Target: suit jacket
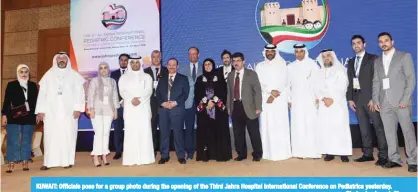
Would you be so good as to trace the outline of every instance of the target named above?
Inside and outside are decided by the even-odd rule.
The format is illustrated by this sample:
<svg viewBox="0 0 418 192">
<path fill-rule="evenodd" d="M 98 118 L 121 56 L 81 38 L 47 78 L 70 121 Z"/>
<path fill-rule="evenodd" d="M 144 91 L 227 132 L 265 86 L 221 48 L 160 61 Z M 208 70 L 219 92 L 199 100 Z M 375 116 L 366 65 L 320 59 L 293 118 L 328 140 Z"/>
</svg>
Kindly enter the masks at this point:
<svg viewBox="0 0 418 192">
<path fill-rule="evenodd" d="M 355 77 L 355 63 L 356 57 L 351 58 L 348 62 L 347 73 L 349 80 L 349 85 L 347 91 L 347 100 L 349 101 L 351 100 L 356 102 L 356 104 L 361 105 L 368 104 L 368 103 L 372 98 L 373 85 L 374 63 L 375 58 L 378 56 L 370 54 L 366 52 L 363 57 L 362 60 L 359 72 L 359 76 L 357 77 L 359 80 L 360 88 L 361 92 L 360 90 L 357 100 L 354 96 L 353 80 Z"/>
<path fill-rule="evenodd" d="M 190 63 L 183 65 L 183 67 L 178 72 L 186 76 L 187 76 L 189 85 L 190 86 L 188 98 L 185 104 L 185 108 L 188 109 L 192 107 L 193 107 L 194 101 L 194 90 L 195 82 L 192 77 L 192 73 L 190 67 Z M 198 66 L 197 74 L 196 75 L 196 80 L 201 74 L 202 76 L 202 66 L 201 64 L 197 64 Z"/>
<path fill-rule="evenodd" d="M 170 97 L 170 101 L 175 101 L 177 102 L 177 106 L 172 109 L 171 110 L 172 113 L 182 115 L 185 111 L 185 103 L 188 97 L 190 88 L 189 86 L 189 82 L 187 77 L 179 73 L 177 73 L 174 79 L 174 81 L 171 90 Z M 168 81 L 169 75 L 166 75 L 161 78 L 157 87 L 156 92 L 157 102 L 160 107 L 159 109 L 162 110 L 166 108 L 161 107 L 161 103 L 168 101 Z"/>
<path fill-rule="evenodd" d="M 217 67 L 216 72 L 219 77 L 223 77 L 224 79 L 224 73 L 223 69 L 224 71 L 224 66 L 222 66 L 218 68 Z M 231 73 L 234 69 L 234 68 L 232 64 L 231 65 Z M 225 79 L 226 80 L 228 77 Z"/>
<path fill-rule="evenodd" d="M 122 99 L 121 94 L 120 96 L 119 85 L 119 80 L 121 76 L 121 72 L 120 69 L 118 69 L 112 72 L 111 73 L 110 77 L 114 79 L 116 81 L 117 89 L 119 97 L 119 101 L 123 100 Z M 126 71 L 125 72 L 126 74 Z"/>
<path fill-rule="evenodd" d="M 244 68 L 243 80 L 242 81 L 241 99 L 243 104 L 244 110 L 248 118 L 253 119 L 257 118 L 256 110 L 262 110 L 262 102 L 261 87 L 257 73 L 251 70 Z M 227 103 L 227 107 L 231 115 L 233 114 L 234 96 L 235 74 L 235 69 L 228 75 L 227 90 L 228 88 Z"/>
<path fill-rule="evenodd" d="M 375 61 L 375 71 L 373 81 L 373 101 L 379 104 L 383 103 L 384 99 L 387 99 L 392 105 L 396 107 L 400 104 L 405 104 L 410 106 L 412 103 L 412 96 L 415 86 L 416 81 L 415 79 L 414 66 L 411 55 L 407 53 L 395 50 L 395 52 L 391 61 L 387 75 L 385 75 L 383 64 L 383 57 L 379 56 Z M 383 90 L 383 79 L 389 78 L 390 89 Z"/>
<path fill-rule="evenodd" d="M 168 69 L 166 67 L 162 66 L 161 65 L 160 72 L 159 79 L 160 77 L 160 79 L 165 76 L 168 75 Z M 144 69 L 144 72 L 150 75 L 151 76 L 153 81 L 155 81 L 156 77 L 154 77 L 154 74 L 151 68 L 152 67 L 147 67 L 149 68 Z M 156 96 L 153 95 L 155 95 L 155 91 L 153 88 L 153 93 L 151 99 L 155 99 Z"/>
<path fill-rule="evenodd" d="M 14 108 L 15 107 L 25 104 L 26 100 L 23 90 L 18 81 L 19 80 L 15 80 L 8 83 L 5 91 L 3 107 L 2 110 L 2 114 L 7 116 L 8 124 L 13 124 L 26 125 L 24 124 L 35 125 L 36 123 L 36 115 L 34 114 L 36 106 L 38 93 L 38 88 L 35 82 L 28 81 L 28 94 L 27 103 L 28 101 L 30 111 L 29 111 L 27 116 L 20 117 L 15 119 L 12 118 L 12 104 Z"/>
</svg>

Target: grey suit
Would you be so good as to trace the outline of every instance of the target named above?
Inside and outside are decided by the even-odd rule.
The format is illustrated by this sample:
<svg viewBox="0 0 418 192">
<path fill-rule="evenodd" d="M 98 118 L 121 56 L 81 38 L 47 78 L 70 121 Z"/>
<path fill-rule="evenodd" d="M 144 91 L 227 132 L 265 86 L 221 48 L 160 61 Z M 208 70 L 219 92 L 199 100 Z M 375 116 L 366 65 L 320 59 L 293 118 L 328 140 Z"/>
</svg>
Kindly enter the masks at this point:
<svg viewBox="0 0 418 192">
<path fill-rule="evenodd" d="M 413 62 L 410 54 L 396 50 L 390 63 L 388 73 L 386 76 L 383 65 L 383 57 L 381 56 L 375 60 L 375 69 L 373 81 L 373 101 L 381 106 L 380 110 L 388 146 L 388 159 L 393 162 L 400 164 L 402 163 L 398 147 L 397 130 L 399 121 L 405 140 L 406 152 L 408 157 L 407 162 L 410 165 L 417 165 L 416 138 L 414 128 L 411 117 L 412 109 L 411 110 L 412 96 L 415 86 L 415 71 Z M 383 79 L 389 78 L 390 89 L 385 90 L 383 88 Z M 403 109 L 399 108 L 399 104 L 405 104 L 409 107 Z"/>
<path fill-rule="evenodd" d="M 232 119 L 235 145 L 235 148 L 238 154 L 238 159 L 247 159 L 246 131 L 247 128 L 250 137 L 253 150 L 252 155 L 254 159 L 260 159 L 263 153 L 260 133 L 258 115 L 256 114 L 256 110 L 262 110 L 262 104 L 261 87 L 258 76 L 255 72 L 244 68 L 244 73 L 242 76 L 240 92 L 240 99 L 234 100 L 234 91 L 236 70 L 233 70 L 228 76 L 228 80 L 227 85 L 228 89 L 227 100 L 227 107 Z"/>
</svg>

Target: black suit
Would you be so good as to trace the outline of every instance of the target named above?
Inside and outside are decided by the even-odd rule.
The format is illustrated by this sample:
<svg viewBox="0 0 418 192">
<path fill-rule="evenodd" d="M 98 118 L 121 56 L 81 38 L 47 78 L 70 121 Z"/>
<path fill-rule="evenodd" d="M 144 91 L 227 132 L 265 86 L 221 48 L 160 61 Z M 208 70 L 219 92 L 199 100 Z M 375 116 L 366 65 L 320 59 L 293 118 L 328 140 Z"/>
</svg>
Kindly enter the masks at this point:
<svg viewBox="0 0 418 192">
<path fill-rule="evenodd" d="M 221 77 L 225 78 L 225 80 L 226 82 L 228 77 L 227 75 L 234 70 L 234 68 L 231 63 L 231 70 L 226 76 L 226 78 L 225 77 L 224 66 L 222 66 L 216 69 L 216 74 L 220 77 Z"/>
<path fill-rule="evenodd" d="M 383 127 L 383 124 L 379 112 L 373 112 L 368 109 L 368 104 L 370 100 L 372 100 L 373 83 L 374 65 L 374 60 L 378 57 L 369 53 L 365 53 L 364 57 L 361 62 L 360 69 L 359 73 L 357 78 L 359 79 L 360 89 L 354 89 L 353 84 L 353 79 L 356 78 L 355 73 L 355 63 L 356 57 L 351 58 L 348 62 L 348 67 L 347 71 L 349 80 L 349 84 L 347 94 L 347 101 L 354 101 L 356 108 L 356 114 L 358 121 L 360 129 L 362 139 L 363 149 L 364 156 L 373 157 L 372 130 L 370 124 L 371 119 L 376 133 L 378 144 L 379 154 L 379 158 L 387 159 L 388 154 L 387 144 Z"/>
<path fill-rule="evenodd" d="M 123 150 L 124 131 L 123 130 L 124 126 L 123 111 L 123 107 L 120 107 L 118 110 L 118 117 L 116 121 L 115 119 L 114 134 L 114 142 L 115 150 L 116 154 L 121 154 Z M 112 72 L 110 76 L 115 80 L 117 84 L 117 88 L 119 96 L 119 101 L 123 100 L 122 99 L 122 98 L 119 91 L 119 87 L 118 83 L 121 76 L 121 69 L 119 69 L 117 70 Z M 126 70 L 125 68 L 125 74 L 126 72 L 127 68 Z"/>
<path fill-rule="evenodd" d="M 150 102 L 152 114 L 151 122 L 154 151 L 158 151 L 159 148 L 158 143 L 157 125 L 158 123 L 158 108 L 159 108 L 155 92 L 156 88 L 156 86 L 153 90 L 153 93 L 151 97 Z M 144 69 L 144 72 L 148 74 L 152 77 L 153 81 L 156 81 L 156 78 L 158 82 L 160 79 L 168 74 L 168 70 L 166 67 L 162 66 L 161 66 L 159 70 L 160 71 L 158 75 L 157 76 L 158 78 L 155 77 L 151 67 Z"/>
</svg>

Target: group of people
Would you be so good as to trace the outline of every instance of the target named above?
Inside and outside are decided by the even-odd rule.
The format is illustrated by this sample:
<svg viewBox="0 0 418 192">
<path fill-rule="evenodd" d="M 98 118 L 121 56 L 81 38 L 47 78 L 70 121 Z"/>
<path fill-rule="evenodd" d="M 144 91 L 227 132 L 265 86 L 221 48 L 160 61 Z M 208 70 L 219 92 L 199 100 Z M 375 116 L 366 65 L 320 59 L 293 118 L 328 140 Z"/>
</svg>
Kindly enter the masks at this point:
<svg viewBox="0 0 418 192">
<path fill-rule="evenodd" d="M 324 161 L 330 161 L 340 155 L 342 162 L 349 162 L 348 156 L 352 155 L 352 145 L 347 102 L 358 118 L 363 144 L 363 156 L 353 161 L 359 162 L 374 161 L 370 120 L 378 138 L 379 159 L 375 164 L 386 168 L 400 167 L 402 163 L 398 149 L 397 130 L 399 121 L 404 135 L 409 172 L 416 172 L 416 138 L 411 117 L 412 94 L 415 87 L 415 78 L 413 62 L 410 54 L 395 50 L 391 35 L 385 32 L 378 35 L 379 46 L 383 49 L 383 55 L 378 57 L 365 52 L 365 39 L 359 35 L 352 36 L 352 46 L 357 56 L 349 60 L 347 70 L 339 61 L 334 51 L 330 49 L 323 50 L 315 60 L 311 59 L 304 44 L 294 45 L 296 60 L 287 65 L 273 44 L 266 45 L 263 52 L 265 60 L 257 64 L 255 70 L 245 69 L 245 55 L 239 52 L 232 54 L 226 50 L 220 55 L 224 66 L 217 68 L 213 59 L 207 58 L 199 65 L 199 48 L 191 47 L 188 51 L 190 63 L 179 69 L 179 62 L 174 58 L 168 59 L 166 67 L 161 65 L 161 53 L 157 50 L 151 53 L 152 65 L 144 70 L 141 57 L 131 57 L 125 53 L 119 56 L 120 69 L 110 73 L 109 63 L 99 63 L 97 76 L 90 80 L 87 95 L 87 113 L 91 119 L 95 134 L 92 153 L 94 166 L 110 165 L 106 157 L 109 153 L 109 135 L 112 121 L 116 120 L 114 129 L 115 159 L 122 158 L 122 164 L 128 166 L 154 163 L 157 151 L 162 155 L 157 164 L 164 164 L 170 160 L 170 138 L 172 132 L 178 163 L 183 164 L 194 158 L 198 161 L 228 161 L 233 158 L 229 125 L 229 119 L 232 119 L 234 143 L 237 156 L 233 160 L 240 161 L 247 159 L 246 131 L 248 131 L 253 149 L 252 156 L 256 162 L 262 159 L 277 161 L 293 157 L 318 159 L 325 155 Z M 27 161 L 30 157 L 30 141 L 35 123 L 44 122 L 44 165 L 41 170 L 57 167 L 70 168 L 74 165 L 78 118 L 85 109 L 84 78 L 71 68 L 71 63 L 66 53 L 59 53 L 54 57 L 52 68 L 41 78 L 39 92 L 35 82 L 29 81 L 29 66 L 20 64 L 17 69 L 17 81 L 10 82 L 7 86 L 2 113 L 2 123 L 6 126 L 8 134 L 8 148 L 6 158 L 9 163 L 7 172 L 13 172 L 14 162 L 23 161 L 24 170 L 29 170 Z M 18 143 L 20 136 L 23 143 Z"/>
</svg>

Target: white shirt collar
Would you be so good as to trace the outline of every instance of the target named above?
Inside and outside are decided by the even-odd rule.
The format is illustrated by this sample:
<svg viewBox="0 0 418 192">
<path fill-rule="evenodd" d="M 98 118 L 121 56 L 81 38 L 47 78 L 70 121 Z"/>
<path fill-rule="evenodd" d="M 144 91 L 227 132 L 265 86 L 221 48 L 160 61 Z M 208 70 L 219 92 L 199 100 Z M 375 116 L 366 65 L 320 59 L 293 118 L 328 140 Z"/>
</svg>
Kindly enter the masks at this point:
<svg viewBox="0 0 418 192">
<path fill-rule="evenodd" d="M 244 68 L 242 68 L 242 69 L 238 71 L 238 70 L 235 71 L 236 73 L 240 73 L 241 76 L 244 72 Z"/>
<path fill-rule="evenodd" d="M 176 75 L 176 73 L 172 74 L 169 74 L 169 78 L 172 77 L 173 77 L 173 81 L 175 79 Z"/>
<path fill-rule="evenodd" d="M 227 66 L 223 65 L 224 69 L 224 71 L 226 71 L 230 72 L 232 68 L 231 65 Z"/>
<path fill-rule="evenodd" d="M 365 50 L 359 54 L 356 54 L 356 57 L 359 56 L 362 58 L 363 58 L 365 54 Z"/>
<path fill-rule="evenodd" d="M 385 54 L 383 51 L 383 56 L 388 56 L 389 57 L 393 56 L 394 52 L 395 52 L 395 48 L 391 48 L 393 49 L 389 51 L 388 54 Z"/>
</svg>

